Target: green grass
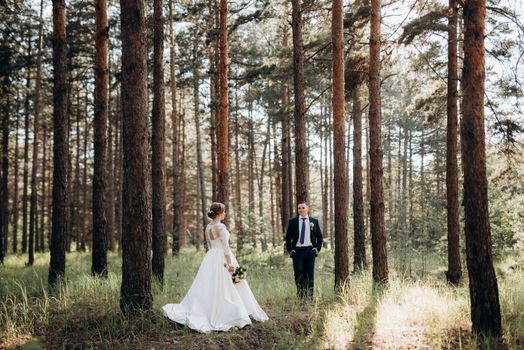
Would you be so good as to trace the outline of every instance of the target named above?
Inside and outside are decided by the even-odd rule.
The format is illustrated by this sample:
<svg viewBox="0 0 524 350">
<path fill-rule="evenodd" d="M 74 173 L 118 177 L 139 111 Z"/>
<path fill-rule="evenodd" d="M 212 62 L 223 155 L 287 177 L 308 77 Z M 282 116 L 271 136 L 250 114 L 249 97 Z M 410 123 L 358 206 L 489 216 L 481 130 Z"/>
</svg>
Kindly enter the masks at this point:
<svg viewBox="0 0 524 350">
<path fill-rule="evenodd" d="M 508 259 L 498 264 L 499 289 L 503 314 L 504 337 L 502 343 L 494 344 L 492 340 L 475 338 L 470 332 L 469 309 L 469 294 L 466 282 L 457 288 L 446 285 L 442 260 L 427 258 L 411 261 L 408 268 L 402 259 L 390 258 L 390 285 L 382 290 L 373 289 L 369 271 L 352 276 L 349 288 L 336 296 L 333 289 L 333 258 L 331 252 L 324 252 L 317 261 L 316 274 L 316 297 L 313 303 L 304 306 L 296 300 L 290 259 L 282 257 L 280 252 L 254 253 L 238 257 L 239 261 L 249 267 L 249 283 L 260 304 L 271 318 L 268 322 L 258 323 L 241 330 L 224 333 L 199 334 L 166 319 L 159 310 L 163 304 L 179 302 L 187 291 L 203 256 L 203 252 L 188 248 L 177 257 L 166 256 L 165 285 L 163 289 L 154 284 L 154 309 L 137 316 L 126 318 L 119 311 L 119 301 L 121 258 L 116 254 L 109 254 L 109 273 L 107 279 L 92 278 L 90 274 L 91 256 L 86 253 L 70 253 L 67 258 L 66 282 L 52 291 L 47 286 L 49 254 L 37 254 L 34 267 L 25 266 L 26 257 L 8 256 L 0 270 L 0 348 L 9 348 L 23 345 L 33 348 L 43 345 L 47 348 L 81 347 L 90 348 L 157 348 L 190 349 L 210 348 L 231 349 L 295 349 L 307 348 L 316 349 L 377 348 L 386 349 L 429 348 L 452 349 L 501 348 L 519 349 L 524 347 L 524 272 L 514 260 Z"/>
</svg>

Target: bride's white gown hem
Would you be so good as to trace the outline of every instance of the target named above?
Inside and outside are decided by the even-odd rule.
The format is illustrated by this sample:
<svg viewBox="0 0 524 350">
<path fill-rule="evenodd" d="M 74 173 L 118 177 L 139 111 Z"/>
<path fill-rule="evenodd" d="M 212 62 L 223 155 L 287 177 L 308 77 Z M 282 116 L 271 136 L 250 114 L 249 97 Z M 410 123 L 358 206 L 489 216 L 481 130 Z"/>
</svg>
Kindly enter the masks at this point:
<svg viewBox="0 0 524 350">
<path fill-rule="evenodd" d="M 205 333 L 213 331 L 226 331 L 235 327 L 241 328 L 252 323 L 250 317 L 257 321 L 267 321 L 268 317 L 258 304 L 246 280 L 236 284 L 232 282 L 231 273 L 224 267 L 225 255 L 229 255 L 234 266 L 238 266 L 238 262 L 229 248 L 229 233 L 223 223 L 213 222 L 206 227 L 205 235 L 209 249 L 200 266 L 192 285 L 180 304 L 167 304 L 162 307 L 164 314 L 170 319 L 176 322 L 187 326 L 194 330 Z"/>
</svg>

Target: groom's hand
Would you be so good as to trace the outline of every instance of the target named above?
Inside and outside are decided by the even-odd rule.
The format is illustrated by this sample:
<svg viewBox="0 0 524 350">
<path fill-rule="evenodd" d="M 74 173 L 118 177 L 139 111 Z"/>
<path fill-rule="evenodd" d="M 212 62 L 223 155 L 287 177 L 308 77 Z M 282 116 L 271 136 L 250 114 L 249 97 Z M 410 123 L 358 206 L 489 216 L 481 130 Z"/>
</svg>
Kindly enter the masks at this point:
<svg viewBox="0 0 524 350">
<path fill-rule="evenodd" d="M 316 256 L 318 256 L 318 252 L 317 248 L 313 248 L 312 250 L 314 251 Z"/>
<path fill-rule="evenodd" d="M 297 252 L 294 250 L 292 250 L 289 255 L 291 256 L 289 257 L 293 257 L 293 255 Z"/>
</svg>

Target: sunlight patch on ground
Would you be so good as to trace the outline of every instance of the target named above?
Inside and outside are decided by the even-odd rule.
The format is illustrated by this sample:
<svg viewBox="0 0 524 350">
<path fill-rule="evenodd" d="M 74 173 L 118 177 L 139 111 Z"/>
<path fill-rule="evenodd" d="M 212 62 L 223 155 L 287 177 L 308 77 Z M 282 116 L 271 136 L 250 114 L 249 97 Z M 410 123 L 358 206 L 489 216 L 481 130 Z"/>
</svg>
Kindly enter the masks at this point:
<svg viewBox="0 0 524 350">
<path fill-rule="evenodd" d="M 325 340 L 324 347 L 338 350 L 339 349 L 346 349 L 350 343 L 354 342 L 354 337 L 353 326 L 357 320 L 356 315 L 364 310 L 362 307 L 357 307 L 349 305 L 346 305 L 327 310 L 325 314 L 324 324 L 323 324 Z"/>
<path fill-rule="evenodd" d="M 372 342 L 374 346 L 392 348 L 431 348 L 435 347 L 434 340 L 450 330 L 460 328 L 463 318 L 464 303 L 465 299 L 455 295 L 451 288 L 440 292 L 427 286 L 415 285 L 397 290 L 392 288 L 379 303 L 377 310 L 376 329 Z"/>
</svg>

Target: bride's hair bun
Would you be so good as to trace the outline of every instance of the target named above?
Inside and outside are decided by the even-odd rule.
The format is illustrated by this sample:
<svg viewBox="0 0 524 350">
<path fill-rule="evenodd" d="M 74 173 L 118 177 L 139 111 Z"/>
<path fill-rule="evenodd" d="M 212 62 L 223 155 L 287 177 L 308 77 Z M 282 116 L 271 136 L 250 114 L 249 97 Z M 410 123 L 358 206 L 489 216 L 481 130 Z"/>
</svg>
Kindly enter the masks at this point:
<svg viewBox="0 0 524 350">
<path fill-rule="evenodd" d="M 207 213 L 207 216 L 212 219 L 216 218 L 216 217 L 224 212 L 225 212 L 225 206 L 223 203 L 217 202 L 213 202 L 215 203 L 212 203 Z"/>
</svg>

